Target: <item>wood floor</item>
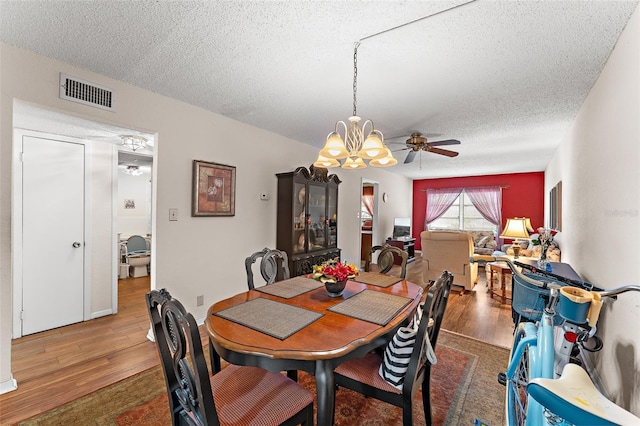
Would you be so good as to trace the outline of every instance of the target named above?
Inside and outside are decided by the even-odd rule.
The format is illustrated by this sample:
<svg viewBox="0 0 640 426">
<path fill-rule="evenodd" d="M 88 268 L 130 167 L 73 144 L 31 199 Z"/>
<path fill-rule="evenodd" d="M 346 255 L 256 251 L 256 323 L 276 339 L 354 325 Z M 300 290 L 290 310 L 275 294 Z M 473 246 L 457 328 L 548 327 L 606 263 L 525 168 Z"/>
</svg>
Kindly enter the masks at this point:
<svg viewBox="0 0 640 426">
<path fill-rule="evenodd" d="M 154 343 L 148 340 L 149 322 L 143 295 L 149 290 L 149 277 L 119 280 L 119 314 L 39 333 L 14 340 L 12 344 L 12 372 L 18 383 L 18 390 L 0 395 L 0 425 L 10 425 L 69 402 L 89 393 L 159 364 Z M 510 307 L 489 296 L 485 282 L 484 273 L 480 273 L 480 281 L 473 291 L 460 295 L 456 293 L 450 297 L 442 328 L 507 348 L 511 342 L 513 327 L 510 314 Z M 421 283 L 421 261 L 419 257 L 407 266 L 407 279 L 416 283 Z"/>
</svg>

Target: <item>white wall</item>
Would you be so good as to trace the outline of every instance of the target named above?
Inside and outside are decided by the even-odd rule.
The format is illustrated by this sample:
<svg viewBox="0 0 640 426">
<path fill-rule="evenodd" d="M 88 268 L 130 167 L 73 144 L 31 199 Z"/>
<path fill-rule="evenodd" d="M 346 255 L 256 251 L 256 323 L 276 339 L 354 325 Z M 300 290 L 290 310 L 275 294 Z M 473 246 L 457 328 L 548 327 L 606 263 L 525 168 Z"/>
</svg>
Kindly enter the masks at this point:
<svg viewBox="0 0 640 426">
<path fill-rule="evenodd" d="M 308 166 L 316 159 L 317 149 L 301 143 L 150 92 L 19 49 L 0 43 L 0 352 L 0 387 L 11 380 L 10 362 L 11 334 L 11 210 L 12 102 L 17 99 L 86 119 L 155 134 L 156 157 L 154 162 L 156 215 L 152 227 L 155 272 L 151 286 L 166 288 L 198 318 L 203 318 L 210 304 L 246 289 L 244 257 L 266 246 L 276 246 L 276 173 L 293 170 L 299 166 Z M 379 169 L 368 168 L 362 171 L 329 170 L 343 181 L 339 188 L 338 243 L 345 259 L 360 259 L 359 218 L 362 176 L 380 183 L 380 190 L 391 194 L 391 203 L 381 204 L 379 212 L 381 223 L 391 225 L 394 216 L 411 216 L 412 181 Z M 210 161 L 237 166 L 236 213 L 235 217 L 190 217 L 193 159 Z M 115 89 L 117 112 L 106 111 L 58 99 L 59 72 Z M 100 217 L 93 236 L 101 235 L 111 226 L 110 217 Z M 112 288 L 103 287 L 95 290 L 92 300 L 110 300 Z M 178 222 L 168 222 L 168 211 L 171 207 L 179 209 Z M 98 257 L 101 267 L 114 260 L 106 255 Z M 196 307 L 196 298 L 204 294 L 205 306 Z M 260 201 L 259 194 L 264 191 L 271 195 L 269 201 Z M 99 271 L 110 280 L 115 270 Z M 96 194 L 107 189 L 102 185 Z M 328 129 L 335 123 L 326 123 Z"/>
<path fill-rule="evenodd" d="M 622 34 L 605 67 L 582 107 L 575 121 L 545 172 L 545 188 L 547 193 L 558 181 L 562 180 L 563 198 L 562 260 L 573 266 L 585 280 L 607 289 L 627 284 L 640 285 L 640 251 L 637 246 L 640 241 L 640 11 L 636 10 Z M 604 340 L 604 349 L 593 358 L 607 395 L 620 405 L 640 416 L 640 293 L 628 293 L 620 296 L 617 301 L 607 301 L 600 318 L 598 335 Z"/>
</svg>

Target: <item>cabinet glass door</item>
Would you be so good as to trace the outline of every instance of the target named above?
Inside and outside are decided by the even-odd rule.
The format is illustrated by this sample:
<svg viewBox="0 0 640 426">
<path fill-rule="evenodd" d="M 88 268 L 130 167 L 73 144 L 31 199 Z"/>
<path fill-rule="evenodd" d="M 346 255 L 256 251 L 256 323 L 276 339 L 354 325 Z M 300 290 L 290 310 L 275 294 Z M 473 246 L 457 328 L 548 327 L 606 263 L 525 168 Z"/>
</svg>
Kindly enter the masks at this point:
<svg viewBox="0 0 640 426">
<path fill-rule="evenodd" d="M 309 251 L 324 249 L 327 245 L 325 233 L 326 233 L 325 224 L 327 211 L 326 210 L 326 186 L 322 185 L 322 186 L 310 183 L 309 186 L 308 210 L 309 218 Z"/>
<path fill-rule="evenodd" d="M 333 187 L 329 186 L 327 191 L 328 193 L 327 214 L 328 218 L 327 225 L 327 247 L 332 248 L 337 247 L 337 210 L 338 192 L 337 187 Z"/>
<path fill-rule="evenodd" d="M 304 253 L 306 240 L 305 236 L 306 214 L 306 199 L 307 201 L 306 186 L 304 183 L 294 183 L 293 218 L 293 226 L 294 228 L 292 233 L 293 237 L 293 253 Z"/>
</svg>

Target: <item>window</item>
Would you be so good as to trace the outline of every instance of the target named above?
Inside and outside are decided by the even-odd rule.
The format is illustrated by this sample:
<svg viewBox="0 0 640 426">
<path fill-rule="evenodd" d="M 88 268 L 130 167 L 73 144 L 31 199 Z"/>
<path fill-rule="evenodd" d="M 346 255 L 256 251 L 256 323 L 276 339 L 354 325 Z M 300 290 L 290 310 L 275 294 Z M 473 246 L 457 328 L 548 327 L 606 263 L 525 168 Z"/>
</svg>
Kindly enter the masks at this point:
<svg viewBox="0 0 640 426">
<path fill-rule="evenodd" d="M 440 217 L 428 225 L 430 230 L 455 230 L 478 231 L 497 231 L 497 227 L 483 217 L 463 191 L 460 195 L 447 211 Z"/>
</svg>

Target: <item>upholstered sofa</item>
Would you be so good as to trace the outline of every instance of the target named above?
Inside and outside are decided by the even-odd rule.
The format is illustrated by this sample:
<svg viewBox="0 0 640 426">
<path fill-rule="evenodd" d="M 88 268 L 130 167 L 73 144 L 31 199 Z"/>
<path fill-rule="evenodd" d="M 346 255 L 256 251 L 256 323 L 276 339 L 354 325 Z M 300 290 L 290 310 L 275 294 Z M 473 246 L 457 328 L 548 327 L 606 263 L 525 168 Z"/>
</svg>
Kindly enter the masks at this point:
<svg viewBox="0 0 640 426">
<path fill-rule="evenodd" d="M 469 233 L 449 231 L 423 231 L 420 235 L 421 239 L 422 255 L 423 281 L 425 285 L 438 279 L 444 270 L 448 271 L 454 276 L 453 285 L 463 287 L 463 291 L 472 289 L 478 278 L 478 264 L 469 262 L 474 253 L 473 240 Z"/>
</svg>

